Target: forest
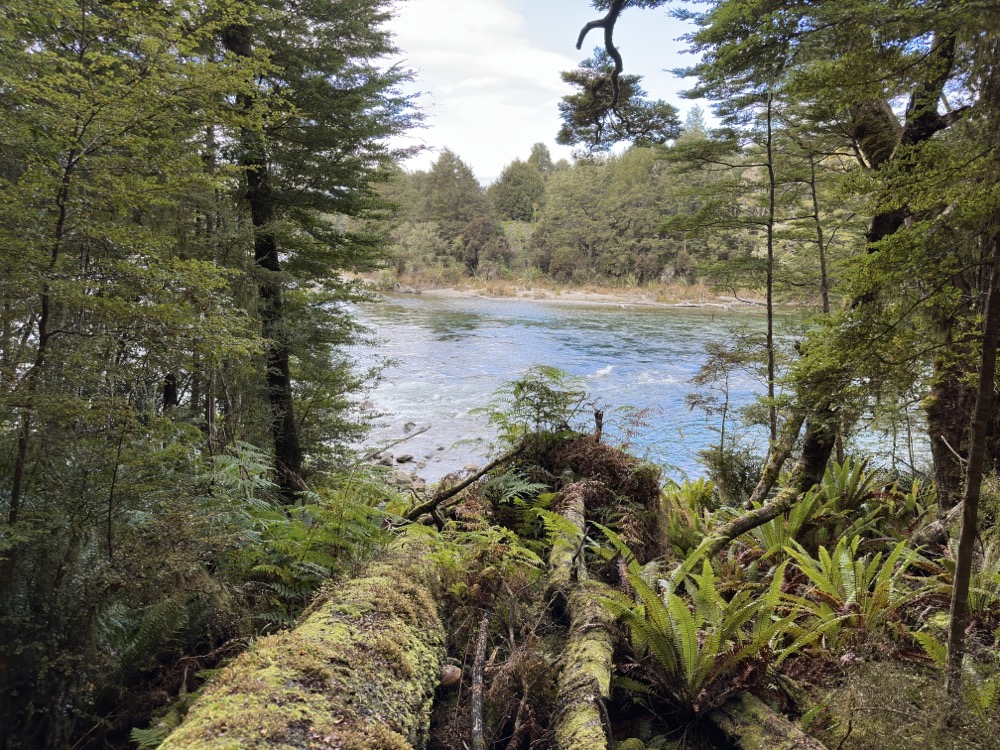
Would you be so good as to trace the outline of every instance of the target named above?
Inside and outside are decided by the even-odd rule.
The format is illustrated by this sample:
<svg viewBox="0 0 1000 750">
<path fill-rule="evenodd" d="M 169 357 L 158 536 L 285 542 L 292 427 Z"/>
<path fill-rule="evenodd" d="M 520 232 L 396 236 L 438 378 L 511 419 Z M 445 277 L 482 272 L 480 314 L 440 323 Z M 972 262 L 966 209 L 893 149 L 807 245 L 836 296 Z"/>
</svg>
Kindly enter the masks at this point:
<svg viewBox="0 0 1000 750">
<path fill-rule="evenodd" d="M 565 80 L 558 142 L 575 147 L 573 160 L 554 160 L 542 141 L 484 188 L 458 154 L 443 148 L 428 170 L 406 171 L 399 139 L 423 118 L 388 25 L 396 6 L 384 0 L 6 0 L 0 36 L 0 750 L 283 748 L 483 750 L 1000 748 L 1000 410 L 995 400 L 1000 320 L 1000 7 L 992 0 L 718 0 L 691 5 L 657 0 L 596 0 L 577 45 L 600 44 Z M 379 373 L 359 365 L 353 353 L 374 337 L 351 316 L 352 305 L 379 299 L 366 277 L 385 287 L 452 285 L 473 279 L 634 287 L 699 285 L 761 300 L 767 332 L 709 348 L 691 403 L 718 422 L 719 444 L 703 452 L 704 476 L 680 480 L 611 439 L 616 405 L 595 402 L 583 382 L 542 362 L 484 399 L 480 411 L 496 438 L 490 459 L 419 490 L 396 487 L 364 439 L 378 415 L 365 393 Z M 691 23 L 689 96 L 711 101 L 712 115 L 648 98 L 615 43 L 616 23 L 633 9 L 660 8 Z M 888 469 L 850 446 L 863 424 L 904 416 L 927 434 L 925 465 Z M 726 385 L 735 372 L 752 372 L 762 386 L 752 409 L 732 410 Z M 778 335 L 775 312 L 783 304 L 810 311 L 808 325 L 792 337 Z M 736 424 L 758 426 L 760 444 L 739 442 Z"/>
</svg>

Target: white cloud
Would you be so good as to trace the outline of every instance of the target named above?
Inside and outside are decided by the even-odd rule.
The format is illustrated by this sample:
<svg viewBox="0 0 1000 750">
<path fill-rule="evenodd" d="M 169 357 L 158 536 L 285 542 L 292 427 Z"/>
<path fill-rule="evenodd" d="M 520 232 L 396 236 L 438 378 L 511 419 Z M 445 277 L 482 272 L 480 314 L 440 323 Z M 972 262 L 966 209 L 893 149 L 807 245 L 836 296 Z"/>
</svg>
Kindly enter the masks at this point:
<svg viewBox="0 0 1000 750">
<path fill-rule="evenodd" d="M 497 177 L 505 165 L 516 158 L 526 158 L 534 142 L 546 142 L 555 158 L 570 156 L 570 149 L 553 143 L 560 124 L 557 107 L 560 98 L 573 90 L 560 80 L 560 71 L 572 69 L 602 41 L 598 32 L 592 33 L 581 53 L 574 49 L 577 33 L 585 23 L 599 15 L 587 0 L 402 0 L 391 26 L 406 64 L 418 74 L 412 91 L 421 91 L 420 105 L 426 114 L 425 127 L 412 133 L 406 145 L 421 144 L 433 149 L 412 159 L 406 166 L 425 170 L 443 147 L 448 147 L 468 162 L 484 185 Z M 691 105 L 680 100 L 677 93 L 685 84 L 663 70 L 692 62 L 680 54 L 686 44 L 675 39 L 691 27 L 669 18 L 664 10 L 629 9 L 619 21 L 615 37 L 626 60 L 626 72 L 644 75 L 643 86 L 653 98 L 665 98 L 685 110 Z"/>
<path fill-rule="evenodd" d="M 512 8 L 510 0 L 410 0 L 401 6 L 391 25 L 407 64 L 417 72 L 416 89 L 428 93 L 419 100 L 426 114 L 426 127 L 412 134 L 416 141 L 437 150 L 448 146 L 472 166 L 482 183 L 492 182 L 509 161 L 527 156 L 533 143 L 545 140 L 556 153 L 553 141 L 559 126 L 557 103 L 570 90 L 560 79 L 559 72 L 574 67 L 580 58 L 543 48 L 530 40 L 527 20 Z M 434 153 L 424 153 L 407 164 L 412 168 L 425 168 L 436 158 Z"/>
</svg>

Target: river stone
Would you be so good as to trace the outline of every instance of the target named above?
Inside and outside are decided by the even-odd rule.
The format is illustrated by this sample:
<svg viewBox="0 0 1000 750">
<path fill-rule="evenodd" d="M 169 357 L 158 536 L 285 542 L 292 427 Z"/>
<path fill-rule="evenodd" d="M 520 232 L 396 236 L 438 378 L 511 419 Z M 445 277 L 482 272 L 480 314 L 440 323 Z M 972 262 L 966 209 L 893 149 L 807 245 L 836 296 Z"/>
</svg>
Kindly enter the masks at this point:
<svg viewBox="0 0 1000 750">
<path fill-rule="evenodd" d="M 396 456 L 396 462 L 400 464 L 409 463 L 413 461 L 414 459 L 413 455 L 404 453 Z"/>
<path fill-rule="evenodd" d="M 476 463 L 468 463 L 463 467 L 463 471 L 474 472 L 478 471 L 479 467 Z"/>
<path fill-rule="evenodd" d="M 416 422 L 409 421 L 404 424 L 403 428 L 404 434 L 409 434 L 416 426 Z"/>
<path fill-rule="evenodd" d="M 417 469 L 420 470 L 426 468 L 427 464 L 427 462 L 423 460 L 417 462 Z"/>
<path fill-rule="evenodd" d="M 395 470 L 390 472 L 387 479 L 390 483 L 401 486 L 411 486 L 415 478 L 412 475 L 405 471 L 399 470 Z"/>
<path fill-rule="evenodd" d="M 393 455 L 390 453 L 382 453 L 378 458 L 378 464 L 384 466 L 393 466 Z"/>
</svg>

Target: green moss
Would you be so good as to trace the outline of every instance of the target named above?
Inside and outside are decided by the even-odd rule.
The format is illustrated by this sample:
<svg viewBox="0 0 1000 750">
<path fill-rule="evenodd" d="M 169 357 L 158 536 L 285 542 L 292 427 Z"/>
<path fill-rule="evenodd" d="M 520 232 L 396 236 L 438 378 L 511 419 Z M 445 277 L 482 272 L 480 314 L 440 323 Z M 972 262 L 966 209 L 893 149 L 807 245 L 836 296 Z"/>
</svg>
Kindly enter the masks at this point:
<svg viewBox="0 0 1000 750">
<path fill-rule="evenodd" d="M 613 644 L 609 628 L 612 618 L 596 598 L 603 592 L 600 584 L 585 582 L 576 588 L 570 598 L 570 607 L 573 617 L 570 637 L 562 656 L 564 665 L 559 682 L 559 703 L 564 708 L 556 727 L 556 744 L 563 750 L 595 750 L 606 747 L 607 742 L 598 701 L 609 698 L 613 650 Z"/>
<path fill-rule="evenodd" d="M 428 583 L 427 564 L 415 565 L 412 549 L 372 568 L 368 577 L 349 582 L 328 596 L 296 630 L 266 638 L 220 674 L 177 731 L 162 745 L 163 750 L 202 750 L 330 747 L 383 750 L 402 750 L 420 745 L 426 730 L 431 701 L 444 657 L 444 633 Z"/>
</svg>

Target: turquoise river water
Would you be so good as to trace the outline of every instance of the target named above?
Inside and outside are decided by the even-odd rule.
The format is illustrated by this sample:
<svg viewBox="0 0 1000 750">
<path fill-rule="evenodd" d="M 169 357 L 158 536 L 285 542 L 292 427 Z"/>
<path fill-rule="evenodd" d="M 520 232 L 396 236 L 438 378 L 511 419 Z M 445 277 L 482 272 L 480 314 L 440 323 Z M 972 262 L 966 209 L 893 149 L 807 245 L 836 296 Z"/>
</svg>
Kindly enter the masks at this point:
<svg viewBox="0 0 1000 750">
<path fill-rule="evenodd" d="M 668 467 L 667 474 L 677 479 L 702 473 L 697 453 L 718 441 L 717 420 L 687 406 L 686 396 L 696 388 L 689 382 L 706 360 L 705 343 L 726 340 L 733 329 L 764 331 L 764 314 L 743 309 L 573 305 L 524 300 L 424 295 L 387 295 L 382 302 L 358 305 L 355 314 L 372 329 L 380 344 L 373 350 L 359 350 L 358 357 L 368 365 L 380 357 L 395 360 L 369 398 L 386 416 L 370 440 L 381 445 L 405 435 L 408 423 L 412 432 L 429 425 L 429 430 L 391 449 L 395 453 L 409 453 L 426 464 L 417 472 L 432 481 L 469 463 L 479 463 L 488 452 L 491 433 L 484 416 L 469 413 L 485 404 L 500 384 L 518 377 L 534 364 L 552 365 L 578 377 L 593 399 L 605 407 L 607 428 L 621 440 L 625 429 L 613 408 L 625 406 L 648 410 L 646 421 L 630 439 L 632 452 Z M 730 397 L 735 408 L 752 402 L 764 387 L 755 378 L 739 372 L 730 381 Z M 765 441 L 767 436 L 760 431 L 748 433 L 748 440 Z M 783 324 L 795 323 L 791 316 L 784 316 Z"/>
<path fill-rule="evenodd" d="M 374 351 L 359 351 L 360 359 L 369 364 L 378 356 L 395 361 L 369 398 L 386 415 L 371 441 L 383 443 L 404 436 L 407 423 L 431 429 L 392 449 L 396 453 L 410 453 L 428 465 L 419 472 L 431 481 L 465 464 L 478 462 L 488 452 L 490 431 L 483 416 L 469 413 L 485 404 L 498 386 L 523 374 L 532 364 L 552 365 L 578 377 L 593 399 L 606 407 L 608 429 L 621 437 L 628 428 L 614 408 L 626 406 L 649 410 L 645 422 L 630 438 L 633 452 L 670 467 L 673 474 L 699 474 L 697 452 L 717 442 L 716 419 L 708 420 L 702 411 L 688 409 L 685 397 L 696 389 L 689 382 L 705 360 L 705 343 L 725 340 L 733 328 L 762 331 L 766 322 L 759 313 L 711 308 L 662 308 L 557 304 L 527 300 L 401 295 L 357 307 L 356 315 L 373 330 L 380 344 Z M 762 387 L 755 379 L 739 373 L 731 382 L 731 399 L 736 406 L 751 402 Z"/>
</svg>

